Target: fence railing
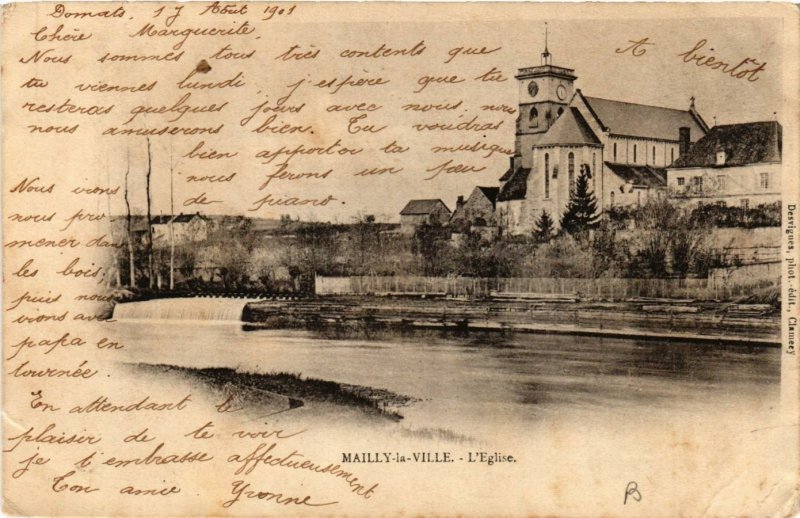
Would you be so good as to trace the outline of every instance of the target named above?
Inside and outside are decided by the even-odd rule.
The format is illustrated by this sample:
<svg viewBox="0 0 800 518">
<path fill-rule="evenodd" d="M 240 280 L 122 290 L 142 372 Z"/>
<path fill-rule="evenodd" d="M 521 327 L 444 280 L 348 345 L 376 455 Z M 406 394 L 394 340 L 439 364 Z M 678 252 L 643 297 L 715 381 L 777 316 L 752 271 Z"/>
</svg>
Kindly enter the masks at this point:
<svg viewBox="0 0 800 518">
<path fill-rule="evenodd" d="M 434 295 L 472 298 L 493 296 L 497 297 L 576 298 L 619 300 L 630 298 L 664 298 L 679 299 L 720 300 L 752 294 L 755 290 L 771 286 L 779 286 L 779 277 L 763 278 L 737 278 L 735 282 L 724 283 L 707 279 L 562 278 L 479 278 L 455 277 L 380 276 L 327 277 L 317 276 L 315 280 L 315 294 L 320 295 Z"/>
</svg>

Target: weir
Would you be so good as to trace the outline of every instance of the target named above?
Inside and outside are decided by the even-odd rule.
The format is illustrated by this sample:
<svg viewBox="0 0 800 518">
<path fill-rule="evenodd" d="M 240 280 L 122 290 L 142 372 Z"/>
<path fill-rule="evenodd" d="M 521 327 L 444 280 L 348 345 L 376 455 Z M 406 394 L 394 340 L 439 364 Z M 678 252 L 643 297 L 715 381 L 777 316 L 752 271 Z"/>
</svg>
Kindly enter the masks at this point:
<svg viewBox="0 0 800 518">
<path fill-rule="evenodd" d="M 255 299 L 215 298 L 164 298 L 137 302 L 119 303 L 114 306 L 113 319 L 118 320 L 178 320 L 236 322 L 241 321 L 243 310 L 246 304 Z"/>
</svg>

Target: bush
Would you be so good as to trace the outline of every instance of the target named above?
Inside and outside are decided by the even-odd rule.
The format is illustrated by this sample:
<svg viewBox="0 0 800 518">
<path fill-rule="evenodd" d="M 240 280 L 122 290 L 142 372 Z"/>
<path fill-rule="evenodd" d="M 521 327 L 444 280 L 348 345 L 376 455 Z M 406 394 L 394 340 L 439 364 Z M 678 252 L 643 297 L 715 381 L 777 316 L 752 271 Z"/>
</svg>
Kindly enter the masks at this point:
<svg viewBox="0 0 800 518">
<path fill-rule="evenodd" d="M 691 219 L 718 227 L 733 227 L 750 228 L 776 226 L 781 226 L 781 205 L 779 201 L 769 204 L 761 204 L 753 208 L 746 209 L 736 206 L 728 206 L 722 203 L 701 205 L 692 210 Z"/>
</svg>

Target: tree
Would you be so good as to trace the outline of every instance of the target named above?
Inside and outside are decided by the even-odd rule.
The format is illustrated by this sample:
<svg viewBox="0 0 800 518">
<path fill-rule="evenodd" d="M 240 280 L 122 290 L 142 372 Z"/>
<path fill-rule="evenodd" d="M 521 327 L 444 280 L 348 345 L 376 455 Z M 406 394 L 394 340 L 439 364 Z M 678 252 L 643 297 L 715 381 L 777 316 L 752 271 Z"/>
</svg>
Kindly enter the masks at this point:
<svg viewBox="0 0 800 518">
<path fill-rule="evenodd" d="M 374 269 L 378 261 L 377 255 L 381 253 L 379 230 L 373 215 L 360 215 L 355 218 L 355 223 L 347 227 L 347 262 L 351 275 L 365 275 L 374 273 Z"/>
<path fill-rule="evenodd" d="M 129 191 L 128 180 L 130 172 L 130 158 L 128 154 L 127 167 L 125 177 L 125 184 L 124 199 L 126 207 L 126 224 L 127 246 L 129 257 L 129 283 L 131 288 L 136 287 L 135 272 L 135 266 L 132 223 L 132 217 L 129 196 Z"/>
<path fill-rule="evenodd" d="M 551 216 L 546 210 L 542 210 L 542 212 L 535 224 L 536 226 L 534 233 L 536 240 L 540 242 L 546 242 L 550 240 L 553 235 L 554 229 L 554 222 Z"/>
<path fill-rule="evenodd" d="M 449 247 L 448 242 L 449 236 L 447 230 L 436 222 L 429 224 L 423 224 L 417 227 L 414 234 L 412 242 L 412 253 L 420 259 L 422 274 L 428 276 L 442 275 L 447 272 L 449 259 L 448 255 Z"/>
<path fill-rule="evenodd" d="M 561 219 L 561 228 L 566 232 L 572 234 L 577 234 L 595 227 L 598 221 L 597 210 L 597 201 L 594 193 L 590 191 L 589 184 L 590 171 L 588 165 L 582 164 L 578 178 L 574 190 L 571 194 L 567 208 Z"/>
<path fill-rule="evenodd" d="M 690 273 L 705 274 L 711 253 L 705 240 L 709 233 L 706 222 L 692 218 L 691 213 L 686 210 L 672 204 L 666 199 L 649 200 L 639 211 L 635 241 L 637 251 L 633 266 L 633 275 L 643 275 L 651 277 L 667 277 L 672 275 L 685 276 Z"/>
<path fill-rule="evenodd" d="M 147 224 L 147 232 L 148 238 L 147 245 L 148 267 L 148 282 L 149 288 L 153 288 L 155 284 L 154 266 L 153 259 L 153 242 L 152 227 L 151 204 L 151 182 L 152 166 L 150 146 L 150 142 L 148 137 L 147 142 L 147 153 L 148 163 L 146 175 Z"/>
</svg>

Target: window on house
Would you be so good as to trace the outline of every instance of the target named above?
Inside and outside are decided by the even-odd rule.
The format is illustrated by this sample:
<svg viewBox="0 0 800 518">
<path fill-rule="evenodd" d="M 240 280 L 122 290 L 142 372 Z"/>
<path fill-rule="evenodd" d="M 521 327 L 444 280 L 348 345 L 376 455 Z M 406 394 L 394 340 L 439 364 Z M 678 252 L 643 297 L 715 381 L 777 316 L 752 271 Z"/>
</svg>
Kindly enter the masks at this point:
<svg viewBox="0 0 800 518">
<path fill-rule="evenodd" d="M 670 163 L 674 162 L 674 148 L 671 148 L 670 153 Z"/>
<path fill-rule="evenodd" d="M 759 174 L 760 189 L 769 189 L 769 173 L 763 172 Z"/>
<path fill-rule="evenodd" d="M 740 208 L 744 210 L 749 210 L 749 199 L 745 198 L 740 200 Z"/>
<path fill-rule="evenodd" d="M 535 120 L 538 116 L 538 111 L 536 107 L 532 107 L 534 108 L 531 108 L 529 118 L 531 121 Z"/>
<path fill-rule="evenodd" d="M 617 157 L 617 145 L 618 144 L 614 143 L 613 148 L 613 158 L 616 163 Z"/>
<path fill-rule="evenodd" d="M 702 192 L 703 188 L 703 177 L 701 176 L 696 176 L 692 178 L 692 184 L 694 188 L 697 192 Z"/>
<path fill-rule="evenodd" d="M 678 177 L 677 180 L 677 185 L 680 186 L 684 186 L 685 184 L 685 178 L 683 177 Z"/>
<path fill-rule="evenodd" d="M 612 189 L 612 191 L 610 191 L 610 205 L 613 206 L 614 206 L 615 198 L 615 193 Z"/>
<path fill-rule="evenodd" d="M 653 146 L 652 151 L 652 158 L 653 164 L 655 164 L 656 158 L 656 148 L 657 147 Z"/>
<path fill-rule="evenodd" d="M 718 190 L 723 192 L 726 190 L 727 186 L 727 177 L 724 175 L 718 175 L 717 178 L 717 186 Z"/>
<path fill-rule="evenodd" d="M 574 170 L 575 166 L 574 153 L 570 152 L 568 155 L 568 180 L 569 190 L 571 194 L 574 189 Z"/>
<path fill-rule="evenodd" d="M 550 182 L 549 159 L 549 154 L 546 153 L 544 157 L 544 190 L 545 198 L 549 198 L 550 188 Z"/>
<path fill-rule="evenodd" d="M 635 163 L 637 159 L 637 145 L 634 144 L 633 149 L 633 162 Z"/>
</svg>

